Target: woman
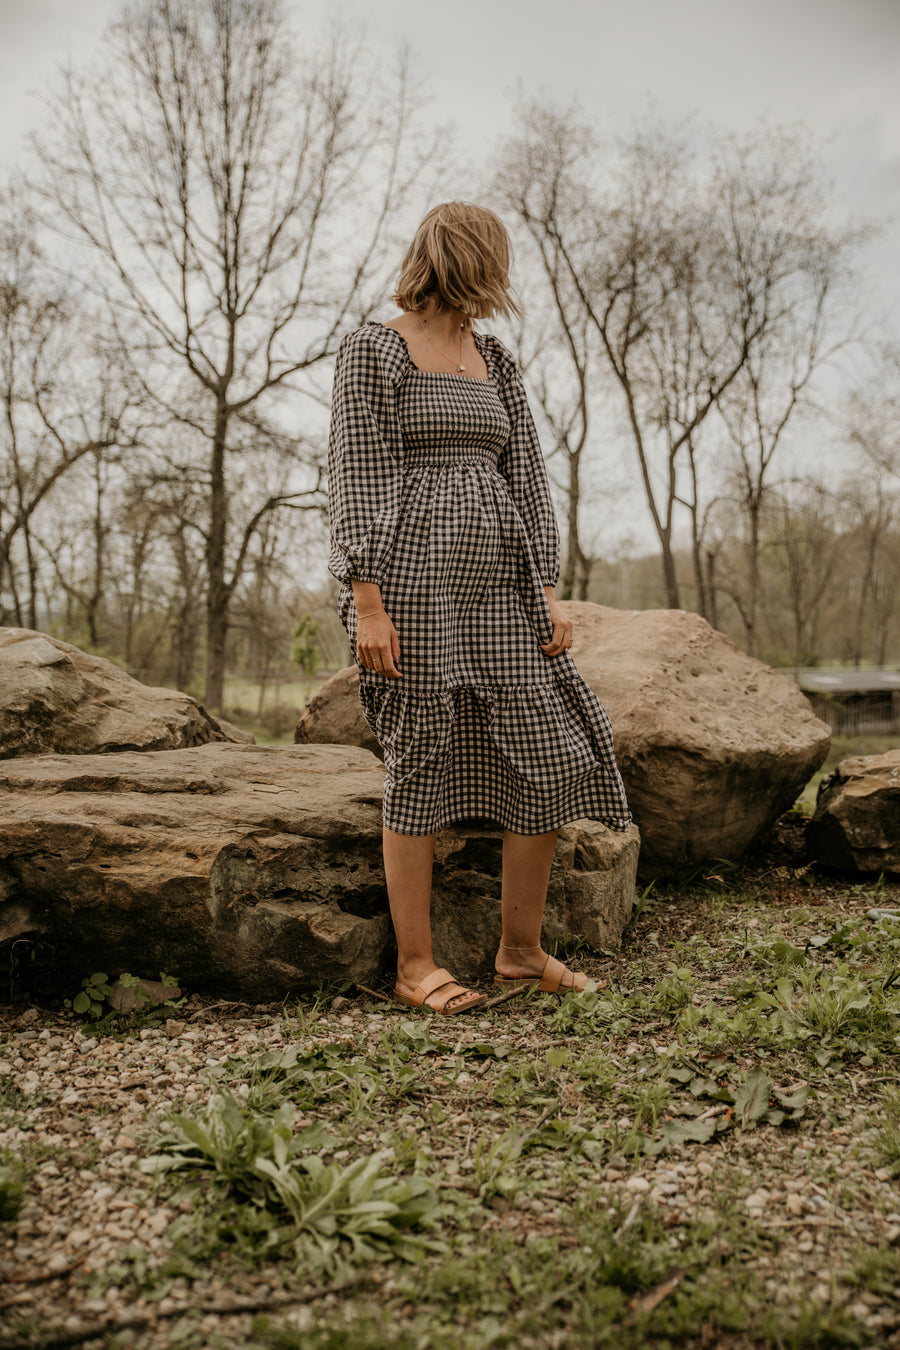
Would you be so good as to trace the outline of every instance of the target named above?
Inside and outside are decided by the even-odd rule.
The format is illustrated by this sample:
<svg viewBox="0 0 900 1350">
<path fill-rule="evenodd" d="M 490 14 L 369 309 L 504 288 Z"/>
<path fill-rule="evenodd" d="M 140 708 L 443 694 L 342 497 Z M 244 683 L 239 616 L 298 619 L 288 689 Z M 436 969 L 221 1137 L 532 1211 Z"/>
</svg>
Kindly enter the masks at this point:
<svg viewBox="0 0 900 1350">
<path fill-rule="evenodd" d="M 430 896 L 435 831 L 453 821 L 487 818 L 503 825 L 502 938 L 495 964 L 498 984 L 583 989 L 587 978 L 543 953 L 539 936 L 558 827 L 585 816 L 625 830 L 630 820 L 606 714 L 571 662 L 573 625 L 554 599 L 560 544 L 542 456 L 516 363 L 497 338 L 474 331 L 473 320 L 518 312 L 509 292 L 509 245 L 505 228 L 492 211 L 453 201 L 428 213 L 404 258 L 395 298 L 403 314 L 386 324 L 370 322 L 342 340 L 335 376 L 329 456 L 332 573 L 342 581 L 339 610 L 358 664 L 363 712 L 385 754 L 383 860 L 398 951 L 397 1000 L 452 1015 L 480 1007 L 486 1000 L 435 968 L 431 945 Z"/>
</svg>

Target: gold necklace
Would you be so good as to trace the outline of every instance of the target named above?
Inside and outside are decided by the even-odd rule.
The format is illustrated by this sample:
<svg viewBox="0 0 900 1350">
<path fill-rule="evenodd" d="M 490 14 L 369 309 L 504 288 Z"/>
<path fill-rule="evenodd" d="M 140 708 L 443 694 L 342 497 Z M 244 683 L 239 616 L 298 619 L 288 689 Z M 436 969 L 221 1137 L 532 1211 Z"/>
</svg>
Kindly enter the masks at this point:
<svg viewBox="0 0 900 1350">
<path fill-rule="evenodd" d="M 433 341 L 427 331 L 427 321 L 420 317 L 419 321 L 424 335 L 429 344 L 441 355 L 443 359 L 452 365 L 454 363 L 453 359 L 446 355 Z M 460 324 L 459 347 L 459 359 L 456 365 L 456 372 L 463 373 L 467 369 L 462 359 L 462 351 L 463 333 L 465 329 L 465 322 Z"/>
</svg>

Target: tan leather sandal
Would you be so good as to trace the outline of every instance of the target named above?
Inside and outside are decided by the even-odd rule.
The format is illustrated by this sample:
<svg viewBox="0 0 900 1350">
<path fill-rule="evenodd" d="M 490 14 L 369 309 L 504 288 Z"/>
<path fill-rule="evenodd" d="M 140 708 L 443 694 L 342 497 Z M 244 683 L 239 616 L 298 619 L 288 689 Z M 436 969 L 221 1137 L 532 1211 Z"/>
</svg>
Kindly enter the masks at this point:
<svg viewBox="0 0 900 1350">
<path fill-rule="evenodd" d="M 571 990 L 580 991 L 584 989 L 590 978 L 584 972 L 571 970 L 555 958 L 548 955 L 541 974 L 532 976 L 509 976 L 495 975 L 495 984 L 506 989 L 535 988 L 543 992 L 550 992 L 563 995 Z M 594 981 L 598 990 L 606 987 L 606 982 Z M 571 977 L 571 983 L 563 983 L 565 976 Z"/>
<path fill-rule="evenodd" d="M 394 992 L 395 1000 L 401 1004 L 412 1007 L 426 1007 L 445 1016 L 450 1016 L 473 1010 L 482 1006 L 487 1002 L 487 997 L 466 989 L 457 982 L 446 969 L 436 969 L 423 979 L 413 991 L 397 983 Z M 461 1000 L 453 1006 L 447 1006 L 456 1000 Z"/>
</svg>

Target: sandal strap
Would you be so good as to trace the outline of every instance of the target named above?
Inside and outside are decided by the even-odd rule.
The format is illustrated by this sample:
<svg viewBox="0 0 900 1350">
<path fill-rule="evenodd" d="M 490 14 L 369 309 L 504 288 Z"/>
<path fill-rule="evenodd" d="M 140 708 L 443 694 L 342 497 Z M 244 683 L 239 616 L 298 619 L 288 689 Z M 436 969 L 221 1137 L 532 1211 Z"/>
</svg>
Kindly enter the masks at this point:
<svg viewBox="0 0 900 1350">
<path fill-rule="evenodd" d="M 433 971 L 422 980 L 413 993 L 414 998 L 421 995 L 423 1001 L 430 994 L 447 984 L 455 984 L 456 982 L 453 977 L 446 969 L 441 968 Z"/>
<path fill-rule="evenodd" d="M 562 984 L 564 976 L 571 973 L 565 965 L 552 956 L 548 956 L 542 972 L 539 989 L 546 992 L 559 992 L 560 989 L 574 987 L 574 975 L 572 986 Z"/>
</svg>

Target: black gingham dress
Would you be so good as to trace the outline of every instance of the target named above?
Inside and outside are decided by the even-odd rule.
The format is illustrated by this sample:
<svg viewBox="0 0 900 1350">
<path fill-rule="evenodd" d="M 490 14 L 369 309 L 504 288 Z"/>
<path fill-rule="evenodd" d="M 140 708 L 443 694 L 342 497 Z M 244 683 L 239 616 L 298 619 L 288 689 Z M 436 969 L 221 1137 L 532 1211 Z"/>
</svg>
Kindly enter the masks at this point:
<svg viewBox="0 0 900 1350">
<path fill-rule="evenodd" d="M 543 586 L 558 582 L 559 537 L 543 460 L 517 366 L 500 341 L 488 335 L 475 335 L 490 378 L 418 370 L 399 332 L 372 322 L 344 337 L 335 374 L 329 454 L 330 570 L 342 583 L 338 608 L 356 661 L 356 614 L 350 580 L 376 581 L 400 639 L 402 680 L 359 667 L 360 696 L 365 716 L 385 754 L 384 823 L 394 832 L 420 836 L 460 820 L 490 820 L 521 834 L 540 834 L 578 818 L 593 818 L 621 831 L 631 822 L 607 715 L 566 652 L 550 658 L 539 649 L 553 634 Z"/>
</svg>

